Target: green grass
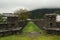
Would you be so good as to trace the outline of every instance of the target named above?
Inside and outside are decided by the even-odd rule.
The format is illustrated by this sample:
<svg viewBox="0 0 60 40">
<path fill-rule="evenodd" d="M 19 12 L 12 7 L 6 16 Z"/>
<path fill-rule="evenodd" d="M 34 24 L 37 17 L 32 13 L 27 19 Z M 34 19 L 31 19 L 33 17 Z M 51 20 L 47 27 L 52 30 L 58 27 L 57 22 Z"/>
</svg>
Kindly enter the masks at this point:
<svg viewBox="0 0 60 40">
<path fill-rule="evenodd" d="M 41 32 L 43 33 L 38 36 L 35 36 L 32 38 L 27 35 L 28 34 L 24 35 L 23 33 L 19 35 L 14 35 L 2 37 L 0 37 L 0 40 L 60 40 L 60 35 L 55 35 L 45 34 L 45 32 Z M 39 32 L 39 30 L 42 31 L 40 29 L 36 28 L 37 26 L 31 22 L 29 22 L 26 27 L 27 28 L 24 28 L 23 32 Z M 31 28 L 30 29 L 30 27 L 31 27 Z M 34 27 L 35 27 L 35 28 L 34 29 Z"/>
<path fill-rule="evenodd" d="M 0 37 L 0 40 L 29 40 L 31 39 L 27 36 L 19 35 L 12 35 L 12 36 Z"/>
<path fill-rule="evenodd" d="M 40 29 L 32 22 L 28 23 L 27 25 L 23 30 L 23 32 L 40 32 Z"/>
</svg>

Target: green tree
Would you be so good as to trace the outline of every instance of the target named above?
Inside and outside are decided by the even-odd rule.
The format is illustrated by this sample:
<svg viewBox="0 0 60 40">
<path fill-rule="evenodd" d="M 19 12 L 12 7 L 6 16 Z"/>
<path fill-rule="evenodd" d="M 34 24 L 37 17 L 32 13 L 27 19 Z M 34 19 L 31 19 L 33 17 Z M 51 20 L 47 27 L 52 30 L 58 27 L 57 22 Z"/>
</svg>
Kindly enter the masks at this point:
<svg viewBox="0 0 60 40">
<path fill-rule="evenodd" d="M 17 10 L 13 13 L 16 15 L 18 15 L 20 21 L 21 20 L 25 20 L 29 18 L 29 14 L 30 14 L 28 10 L 24 9 L 19 9 L 21 10 Z"/>
<path fill-rule="evenodd" d="M 54 13 L 59 14 L 60 14 L 60 11 L 57 11 Z"/>
<path fill-rule="evenodd" d="M 4 19 L 2 14 L 0 14 L 0 22 L 3 22 Z"/>
</svg>

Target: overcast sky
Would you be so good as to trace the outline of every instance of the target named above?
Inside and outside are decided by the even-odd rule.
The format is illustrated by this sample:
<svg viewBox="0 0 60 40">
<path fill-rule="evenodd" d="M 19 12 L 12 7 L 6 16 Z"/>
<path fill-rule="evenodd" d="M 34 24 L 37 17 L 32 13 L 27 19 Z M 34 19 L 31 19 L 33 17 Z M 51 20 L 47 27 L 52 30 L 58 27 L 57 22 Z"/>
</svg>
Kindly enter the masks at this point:
<svg viewBox="0 0 60 40">
<path fill-rule="evenodd" d="M 17 9 L 22 8 L 26 8 L 30 10 L 36 9 L 39 8 L 60 8 L 60 0 L 0 0 L 0 11 L 1 13 L 6 12 L 4 13 L 9 12 L 13 12 Z"/>
</svg>

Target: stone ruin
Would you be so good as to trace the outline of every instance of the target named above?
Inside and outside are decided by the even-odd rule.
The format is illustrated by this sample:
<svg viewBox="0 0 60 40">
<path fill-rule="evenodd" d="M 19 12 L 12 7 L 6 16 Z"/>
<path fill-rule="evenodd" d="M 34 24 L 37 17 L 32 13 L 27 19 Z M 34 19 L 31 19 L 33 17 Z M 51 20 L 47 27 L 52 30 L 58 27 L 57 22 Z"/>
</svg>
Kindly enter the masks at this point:
<svg viewBox="0 0 60 40">
<path fill-rule="evenodd" d="M 27 23 L 26 19 L 25 21 L 23 21 L 19 20 L 17 15 L 13 15 L 12 14 L 8 15 L 4 15 L 3 17 L 7 18 L 5 19 L 7 20 L 1 23 L 0 24 L 0 36 L 3 36 L 7 35 L 5 36 L 15 34 L 21 34 L 19 33 L 23 31 L 22 30 L 25 26 Z"/>
<path fill-rule="evenodd" d="M 58 14 L 52 13 L 54 14 L 45 14 L 43 19 L 34 19 L 32 20 L 40 29 L 45 30 L 46 33 L 51 34 L 51 33 L 54 34 L 60 34 L 60 21 L 58 20 L 60 17 L 58 19 Z"/>
<path fill-rule="evenodd" d="M 41 21 L 43 21 L 41 25 L 42 25 L 43 29 L 48 33 L 56 34 L 60 34 L 60 21 L 56 19 L 60 19 L 58 18 L 58 14 L 52 13 L 54 14 L 45 14 L 44 19 Z"/>
<path fill-rule="evenodd" d="M 60 22 L 56 20 L 56 18 L 57 14 L 45 14 L 44 18 L 42 19 L 31 19 L 30 21 L 24 20 L 25 21 L 19 20 L 17 15 L 11 15 L 11 14 L 8 16 L 3 16 L 8 18 L 6 20 L 4 23 L 0 23 L 0 36 L 8 35 L 17 34 L 21 33 L 22 31 L 25 27 L 26 24 L 27 26 L 27 23 L 31 21 L 35 23 L 40 29 L 44 30 L 48 33 L 56 34 L 60 34 Z"/>
</svg>

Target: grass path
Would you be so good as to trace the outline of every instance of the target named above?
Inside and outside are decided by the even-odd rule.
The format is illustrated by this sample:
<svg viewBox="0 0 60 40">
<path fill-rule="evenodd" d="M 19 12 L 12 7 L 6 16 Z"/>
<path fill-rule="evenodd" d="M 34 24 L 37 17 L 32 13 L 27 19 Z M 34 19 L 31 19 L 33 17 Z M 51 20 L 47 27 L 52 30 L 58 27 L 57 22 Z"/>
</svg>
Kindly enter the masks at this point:
<svg viewBox="0 0 60 40">
<path fill-rule="evenodd" d="M 25 28 L 24 27 L 23 32 L 40 32 L 40 30 L 33 22 L 29 22 Z"/>
</svg>

